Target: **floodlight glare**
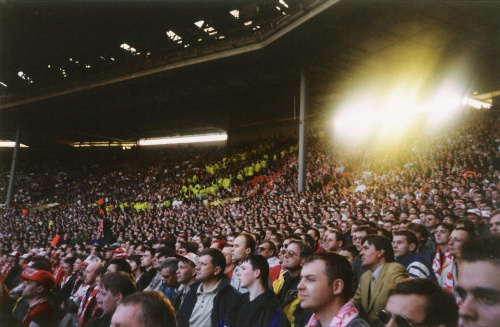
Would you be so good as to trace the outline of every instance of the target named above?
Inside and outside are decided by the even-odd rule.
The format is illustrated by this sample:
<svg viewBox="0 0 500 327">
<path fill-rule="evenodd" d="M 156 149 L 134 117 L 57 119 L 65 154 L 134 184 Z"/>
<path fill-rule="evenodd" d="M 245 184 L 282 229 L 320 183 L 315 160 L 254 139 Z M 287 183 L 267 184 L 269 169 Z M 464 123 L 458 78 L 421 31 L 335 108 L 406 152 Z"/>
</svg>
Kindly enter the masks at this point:
<svg viewBox="0 0 500 327">
<path fill-rule="evenodd" d="M 139 145 L 142 146 L 160 145 L 177 144 L 197 143 L 206 142 L 227 141 L 227 136 L 226 132 L 221 134 L 212 134 L 200 135 L 177 137 L 160 138 L 152 139 L 145 139 L 139 140 Z"/>
</svg>

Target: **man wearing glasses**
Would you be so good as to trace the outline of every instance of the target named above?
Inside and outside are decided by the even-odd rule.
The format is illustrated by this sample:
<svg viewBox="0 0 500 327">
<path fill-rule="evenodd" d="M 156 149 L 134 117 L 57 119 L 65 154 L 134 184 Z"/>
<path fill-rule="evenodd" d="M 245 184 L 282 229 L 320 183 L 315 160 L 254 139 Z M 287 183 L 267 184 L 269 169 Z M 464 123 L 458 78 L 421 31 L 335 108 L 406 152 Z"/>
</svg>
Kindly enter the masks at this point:
<svg viewBox="0 0 500 327">
<path fill-rule="evenodd" d="M 264 241 L 258 246 L 257 250 L 258 254 L 263 256 L 263 257 L 267 259 L 270 268 L 274 267 L 280 264 L 277 255 L 277 251 L 276 246 L 273 242 L 269 241 Z"/>
<path fill-rule="evenodd" d="M 431 326 L 456 327 L 458 320 L 458 307 L 452 294 L 443 290 L 440 286 L 430 279 L 420 278 L 414 278 L 396 284 L 394 288 L 390 291 L 388 301 L 384 310 L 378 311 L 378 319 L 386 326 L 394 327 Z"/>
<path fill-rule="evenodd" d="M 282 267 L 287 270 L 280 275 L 278 279 L 273 282 L 273 291 L 277 294 L 278 300 L 284 311 L 292 327 L 297 326 L 304 326 L 311 316 L 311 313 L 304 310 L 300 307 L 300 298 L 297 287 L 300 281 L 300 276 L 305 258 L 313 253 L 312 249 L 309 245 L 302 241 L 295 240 L 291 240 L 284 254 Z"/>
</svg>

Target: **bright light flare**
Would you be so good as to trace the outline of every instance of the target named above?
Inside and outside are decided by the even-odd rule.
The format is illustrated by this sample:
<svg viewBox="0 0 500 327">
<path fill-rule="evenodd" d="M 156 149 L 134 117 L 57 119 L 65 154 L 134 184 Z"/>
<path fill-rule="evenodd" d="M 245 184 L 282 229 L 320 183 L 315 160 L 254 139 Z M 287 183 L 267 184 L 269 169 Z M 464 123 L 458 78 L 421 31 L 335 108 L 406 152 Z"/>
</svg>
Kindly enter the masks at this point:
<svg viewBox="0 0 500 327">
<path fill-rule="evenodd" d="M 432 130 L 450 123 L 459 116 L 464 92 L 454 83 L 443 83 L 430 98 L 419 101 L 417 92 L 412 88 L 400 84 L 390 92 L 383 94 L 372 91 L 368 91 L 356 95 L 345 101 L 340 107 L 333 120 L 334 134 L 341 139 L 354 143 L 370 140 L 389 142 L 396 141 L 414 129 L 420 127 L 416 126 L 422 116 L 428 122 L 426 127 Z"/>
<path fill-rule="evenodd" d="M 476 109 L 490 109 L 492 105 L 492 104 L 484 102 L 469 98 L 467 98 L 467 97 L 463 99 L 463 104 L 466 104 Z"/>
<path fill-rule="evenodd" d="M 145 139 L 139 140 L 139 145 L 142 146 L 163 145 L 172 144 L 178 144 L 197 143 L 206 142 L 227 141 L 227 136 L 226 132 L 221 134 L 212 134 L 200 135 L 177 137 L 162 138 L 150 139 Z"/>
<path fill-rule="evenodd" d="M 11 148 L 15 147 L 15 144 L 17 143 L 10 141 L 0 141 L 0 147 L 7 147 Z M 20 147 L 26 148 L 29 147 L 23 144 L 20 144 Z"/>
</svg>

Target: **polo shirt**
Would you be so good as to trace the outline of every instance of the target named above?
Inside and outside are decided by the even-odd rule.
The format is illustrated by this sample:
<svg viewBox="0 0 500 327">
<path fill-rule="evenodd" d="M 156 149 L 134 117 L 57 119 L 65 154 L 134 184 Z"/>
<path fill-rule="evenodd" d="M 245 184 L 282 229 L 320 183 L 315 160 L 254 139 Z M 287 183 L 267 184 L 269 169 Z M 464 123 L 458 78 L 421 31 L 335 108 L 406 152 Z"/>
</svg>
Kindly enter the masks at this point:
<svg viewBox="0 0 500 327">
<path fill-rule="evenodd" d="M 204 290 L 203 284 L 200 284 L 196 292 L 197 296 L 197 301 L 195 305 L 194 309 L 189 320 L 189 326 L 211 326 L 211 314 L 212 312 L 214 299 L 217 294 L 218 287 L 221 281 L 219 281 L 212 289 L 208 290 Z"/>
</svg>

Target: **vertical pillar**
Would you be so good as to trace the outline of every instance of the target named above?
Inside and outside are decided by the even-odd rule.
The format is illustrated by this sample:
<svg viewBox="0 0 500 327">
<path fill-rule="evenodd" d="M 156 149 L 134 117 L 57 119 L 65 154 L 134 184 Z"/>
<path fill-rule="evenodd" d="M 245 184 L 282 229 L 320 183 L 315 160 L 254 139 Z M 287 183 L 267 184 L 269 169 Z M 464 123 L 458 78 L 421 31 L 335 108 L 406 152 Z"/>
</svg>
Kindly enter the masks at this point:
<svg viewBox="0 0 500 327">
<path fill-rule="evenodd" d="M 305 191 L 306 187 L 305 183 L 306 167 L 306 154 L 307 150 L 306 141 L 306 130 L 307 98 L 307 87 L 305 69 L 303 66 L 301 70 L 300 85 L 300 109 L 299 132 L 299 152 L 298 181 L 298 192 L 300 193 Z"/>
<path fill-rule="evenodd" d="M 18 151 L 20 146 L 20 142 L 19 138 L 20 132 L 20 127 L 18 127 L 16 133 L 15 147 L 14 149 L 13 156 L 10 173 L 8 189 L 7 196 L 5 204 L 8 208 L 10 206 L 15 175 L 15 167 L 16 167 Z"/>
</svg>

